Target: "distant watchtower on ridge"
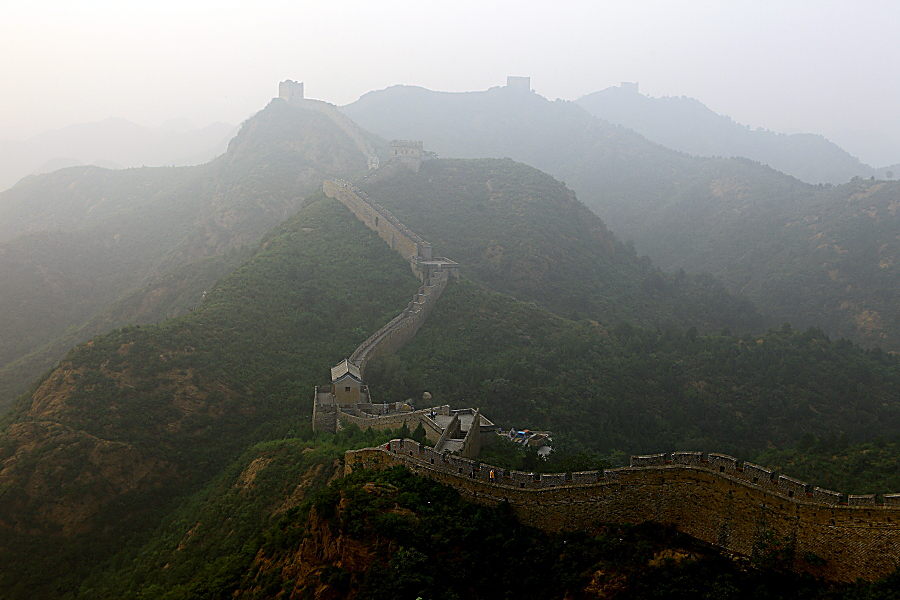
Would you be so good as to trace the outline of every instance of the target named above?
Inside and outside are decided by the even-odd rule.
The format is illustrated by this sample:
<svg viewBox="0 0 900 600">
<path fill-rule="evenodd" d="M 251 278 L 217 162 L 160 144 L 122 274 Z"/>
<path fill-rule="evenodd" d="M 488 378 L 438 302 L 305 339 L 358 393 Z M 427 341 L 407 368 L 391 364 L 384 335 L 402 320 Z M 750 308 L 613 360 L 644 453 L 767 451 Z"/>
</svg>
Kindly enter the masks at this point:
<svg viewBox="0 0 900 600">
<path fill-rule="evenodd" d="M 402 140 L 394 140 L 390 142 L 390 158 L 397 159 L 405 166 L 417 173 L 423 160 L 424 152 L 424 145 L 422 141 Z"/>
<path fill-rule="evenodd" d="M 527 93 L 531 91 L 530 82 L 530 77 L 508 76 L 506 87 L 519 92 L 523 92 Z"/>
<path fill-rule="evenodd" d="M 279 98 L 283 99 L 290 103 L 290 102 L 299 101 L 304 99 L 304 83 L 290 80 L 286 80 L 279 83 Z"/>
</svg>

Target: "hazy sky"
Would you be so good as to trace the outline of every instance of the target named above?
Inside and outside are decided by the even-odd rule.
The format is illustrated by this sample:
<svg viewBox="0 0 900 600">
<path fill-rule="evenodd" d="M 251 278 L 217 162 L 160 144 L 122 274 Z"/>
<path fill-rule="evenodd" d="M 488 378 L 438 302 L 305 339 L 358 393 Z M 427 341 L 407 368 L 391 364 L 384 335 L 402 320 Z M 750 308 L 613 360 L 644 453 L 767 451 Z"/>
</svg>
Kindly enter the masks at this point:
<svg viewBox="0 0 900 600">
<path fill-rule="evenodd" d="M 480 90 L 505 83 L 506 75 L 529 75 L 535 91 L 549 98 L 573 99 L 627 80 L 639 82 L 641 92 L 651 96 L 690 96 L 744 124 L 776 130 L 828 133 L 843 129 L 872 130 L 900 140 L 900 2 L 761 1 L 571 2 L 556 0 L 493 2 L 489 0 L 432 2 L 309 0 L 238 2 L 227 0 L 1 0 L 0 5 L 0 134 L 16 128 L 40 130 L 120 116 L 149 127 L 182 117 L 202 126 L 219 120 L 238 124 L 276 96 L 280 79 L 304 80 L 307 96 L 345 105 L 368 91 L 396 84 L 412 84 L 445 91 Z"/>
</svg>

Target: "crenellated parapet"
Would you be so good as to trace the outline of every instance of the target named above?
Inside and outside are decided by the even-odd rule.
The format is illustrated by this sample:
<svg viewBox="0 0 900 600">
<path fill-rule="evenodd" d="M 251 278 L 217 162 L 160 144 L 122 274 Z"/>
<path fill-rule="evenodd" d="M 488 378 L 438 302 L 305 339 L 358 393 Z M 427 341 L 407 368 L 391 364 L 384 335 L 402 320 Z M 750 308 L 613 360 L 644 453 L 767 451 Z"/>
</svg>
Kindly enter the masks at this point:
<svg viewBox="0 0 900 600">
<path fill-rule="evenodd" d="M 508 502 L 522 522 L 549 531 L 587 529 L 599 523 L 622 523 L 659 522 L 734 554 L 752 556 L 773 539 L 794 549 L 794 568 L 835 580 L 875 579 L 891 573 L 900 561 L 900 494 L 873 495 L 847 496 L 810 486 L 804 482 L 725 455 L 681 452 L 634 456 L 629 467 L 573 473 L 539 474 L 509 470 L 440 452 L 414 441 L 397 439 L 379 447 L 347 452 L 345 456 L 346 473 L 361 468 L 381 469 L 399 465 L 456 488 L 465 498 L 490 505 Z"/>
</svg>

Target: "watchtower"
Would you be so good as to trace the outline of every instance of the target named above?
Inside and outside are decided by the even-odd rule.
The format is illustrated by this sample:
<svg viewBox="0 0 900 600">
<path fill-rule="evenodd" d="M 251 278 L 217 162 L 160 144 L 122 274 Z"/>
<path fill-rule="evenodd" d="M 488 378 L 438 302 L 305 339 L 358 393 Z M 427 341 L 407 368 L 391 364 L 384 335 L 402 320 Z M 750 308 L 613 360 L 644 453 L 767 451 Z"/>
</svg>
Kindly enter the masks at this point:
<svg viewBox="0 0 900 600">
<path fill-rule="evenodd" d="M 304 83 L 290 80 L 286 80 L 279 83 L 279 98 L 286 100 L 288 102 L 302 101 L 304 98 Z"/>
<path fill-rule="evenodd" d="M 530 77 L 526 77 L 508 76 L 506 87 L 507 87 L 518 92 L 524 92 L 526 93 L 531 91 L 530 82 Z"/>
<path fill-rule="evenodd" d="M 636 82 L 621 82 L 620 89 L 625 92 L 637 94 L 638 92 L 638 88 L 639 84 Z"/>
<path fill-rule="evenodd" d="M 422 141 L 400 140 L 394 140 L 390 142 L 390 156 L 401 161 L 401 163 L 410 168 L 417 173 L 423 159 L 424 151 L 424 145 Z"/>
<path fill-rule="evenodd" d="M 362 376 L 359 367 L 346 358 L 331 369 L 331 391 L 335 405 L 350 405 L 368 402 L 368 387 L 362 383 Z"/>
</svg>

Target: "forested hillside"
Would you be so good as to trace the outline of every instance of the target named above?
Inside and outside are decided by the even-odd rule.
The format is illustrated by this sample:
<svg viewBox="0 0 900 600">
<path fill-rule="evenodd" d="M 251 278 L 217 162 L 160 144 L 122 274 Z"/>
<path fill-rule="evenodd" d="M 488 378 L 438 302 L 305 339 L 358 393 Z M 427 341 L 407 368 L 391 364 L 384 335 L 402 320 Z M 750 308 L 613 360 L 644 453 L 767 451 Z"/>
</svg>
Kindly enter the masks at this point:
<svg viewBox="0 0 900 600">
<path fill-rule="evenodd" d="M 0 370 L 3 374 L 0 389 L 0 407 L 6 407 L 37 376 L 57 361 L 72 345 L 104 331 L 87 323 L 96 317 L 111 328 L 180 314 L 188 305 L 161 306 L 158 298 L 146 301 L 155 307 L 147 313 L 128 309 L 115 319 L 116 309 L 97 317 L 113 303 L 166 277 L 169 285 L 181 282 L 189 286 L 162 296 L 199 299 L 205 288 L 189 285 L 197 277 L 166 276 L 173 269 L 255 243 L 261 235 L 297 210 L 305 196 L 319 187 L 324 177 L 350 177 L 366 171 L 366 160 L 340 128 L 322 114 L 276 100 L 245 123 L 225 154 L 210 163 L 198 167 L 109 170 L 96 167 L 76 167 L 24 180 L 0 196 Z"/>
<path fill-rule="evenodd" d="M 554 446 L 569 453 L 587 452 L 610 456 L 619 464 L 627 464 L 626 455 L 688 449 L 730 453 L 750 460 L 768 448 L 789 448 L 810 437 L 842 436 L 852 442 L 870 441 L 877 436 L 893 437 L 900 426 L 900 360 L 879 350 L 865 351 L 845 341 L 832 341 L 817 330 L 797 331 L 787 327 L 756 335 L 719 334 L 706 336 L 676 327 L 647 330 L 624 325 L 610 330 L 587 321 L 575 322 L 548 315 L 541 310 L 486 291 L 469 282 L 447 288 L 437 309 L 412 341 L 394 357 L 371 362 L 366 374 L 376 397 L 410 397 L 423 388 L 432 391 L 437 402 L 479 406 L 501 426 L 554 431 Z"/>
<path fill-rule="evenodd" d="M 190 598 L 345 598 L 382 600 L 423 597 L 436 599 L 526 597 L 542 600 L 604 598 L 643 599 L 650 597 L 705 599 L 727 598 L 890 599 L 898 585 L 896 574 L 874 583 L 834 584 L 792 573 L 786 568 L 794 558 L 779 539 L 761 545 L 754 557 L 740 561 L 657 524 L 598 526 L 590 530 L 551 535 L 519 524 L 508 507 L 486 507 L 463 501 L 455 490 L 398 469 L 379 473 L 361 470 L 319 489 L 338 463 L 336 450 L 367 440 L 360 434 L 328 441 L 300 438 L 263 443 L 247 452 L 211 486 L 181 510 L 147 547 L 126 556 L 135 563 L 137 574 L 112 571 L 92 579 L 80 588 L 78 598 L 136 598 L 176 600 Z M 227 538 L 217 535 L 222 517 L 230 522 L 233 534 Z M 301 481 L 293 491 L 283 483 L 291 479 Z"/>
<path fill-rule="evenodd" d="M 6 565 L 0 585 L 0 597 L 47 592 L 66 582 L 76 581 L 129 540 L 139 539 L 185 495 L 195 491 L 244 450 L 282 425 L 308 421 L 313 386 L 327 378 L 330 367 L 399 311 L 419 285 L 406 263 L 336 202 L 323 199 L 268 235 L 255 255 L 212 290 L 193 314 L 155 326 L 124 328 L 77 347 L 23 399 L 4 421 L 0 438 L 0 559 Z M 74 563 L 78 568 L 61 569 L 56 579 L 46 577 L 54 565 Z"/>
<path fill-rule="evenodd" d="M 841 186 L 826 188 L 808 187 L 788 179 L 774 185 L 761 182 L 754 164 L 737 170 L 732 162 L 712 161 L 707 164 L 708 179 L 687 187 L 668 205 L 637 205 L 627 209 L 634 219 L 639 213 L 643 221 L 632 232 L 650 258 L 664 269 L 702 270 L 718 277 L 733 291 L 750 297 L 763 313 L 779 320 L 787 320 L 800 327 L 822 326 L 833 336 L 841 336 L 889 350 L 900 350 L 900 325 L 897 308 L 900 303 L 900 213 L 900 182 L 857 180 Z"/>
<path fill-rule="evenodd" d="M 336 473 L 340 445 L 376 443 L 375 434 L 313 439 L 307 429 L 313 386 L 327 380 L 329 368 L 402 308 L 418 285 L 407 264 L 340 204 L 318 192 L 298 214 L 267 235 L 238 269 L 217 284 L 192 313 L 154 325 L 121 329 L 79 346 L 33 388 L 4 420 L 0 434 L 0 559 L 4 564 L 0 593 L 3 597 L 118 597 L 124 590 L 144 598 L 221 597 L 239 591 L 249 597 L 269 597 L 298 584 L 352 586 L 364 581 L 308 558 L 334 551 L 334 542 L 302 547 L 310 507 L 333 508 L 343 489 L 333 487 L 311 505 L 303 502 Z M 693 449 L 732 452 L 746 458 L 774 445 L 785 448 L 824 431 L 863 443 L 900 427 L 900 365 L 895 357 L 788 328 L 752 336 L 721 331 L 707 337 L 694 328 L 601 324 L 585 315 L 559 315 L 465 280 L 449 286 L 415 339 L 396 357 L 373 363 L 367 371 L 375 399 L 389 401 L 433 393 L 435 401 L 480 406 L 500 425 L 553 429 L 560 454 L 581 452 L 619 462 L 631 451 Z M 397 174 L 392 206 L 434 238 L 437 250 L 459 251 L 463 268 L 488 282 L 492 276 L 510 286 L 509 270 L 479 271 L 483 234 L 470 222 L 471 235 L 461 239 L 405 205 L 424 205 L 424 195 L 403 193 L 405 178 L 418 190 L 434 177 L 449 205 L 465 201 L 447 174 L 454 169 L 475 202 L 485 201 L 478 174 L 491 173 L 498 205 L 481 214 L 495 238 L 512 249 L 517 235 L 544 253 L 545 237 L 575 240 L 566 252 L 584 251 L 589 262 L 618 247 L 563 187 L 535 171 L 507 161 L 436 161 L 418 174 Z M 669 534 L 649 532 L 634 541 L 664 551 Z M 402 584 L 373 573 L 366 590 L 393 589 Z M 435 490 L 435 511 L 466 511 Z M 602 258 L 620 270 L 638 261 Z M 409 495 L 399 505 L 420 510 Z M 286 570 L 272 568 L 281 560 L 296 565 Z M 535 544 L 546 538 L 522 530 Z M 647 566 L 642 558 L 627 569 Z M 540 303 L 553 305 L 550 292 Z"/>
<path fill-rule="evenodd" d="M 638 253 L 648 255 L 657 266 L 669 271 L 708 272 L 725 282 L 729 292 L 750 298 L 770 322 L 822 327 L 828 334 L 891 350 L 900 350 L 900 325 L 890 316 L 896 313 L 896 273 L 895 238 L 898 231 L 897 184 L 857 180 L 835 188 L 810 185 L 747 159 L 694 158 L 654 144 L 634 132 L 592 117 L 579 106 L 504 87 L 470 93 L 440 93 L 418 88 L 397 86 L 368 94 L 343 109 L 360 124 L 385 137 L 426 139 L 426 147 L 444 156 L 507 156 L 541 169 L 564 181 L 619 239 L 633 241 Z"/>
<path fill-rule="evenodd" d="M 508 160 L 441 160 L 426 161 L 418 173 L 359 183 L 368 194 L 433 244 L 435 252 L 458 261 L 465 276 L 519 300 L 536 302 L 558 314 L 575 319 L 589 318 L 611 327 L 625 322 L 646 326 L 666 324 L 711 331 L 727 327 L 742 331 L 762 329 L 764 322 L 750 303 L 728 293 L 715 279 L 664 273 L 619 241 L 562 183 L 531 167 Z"/>
</svg>

